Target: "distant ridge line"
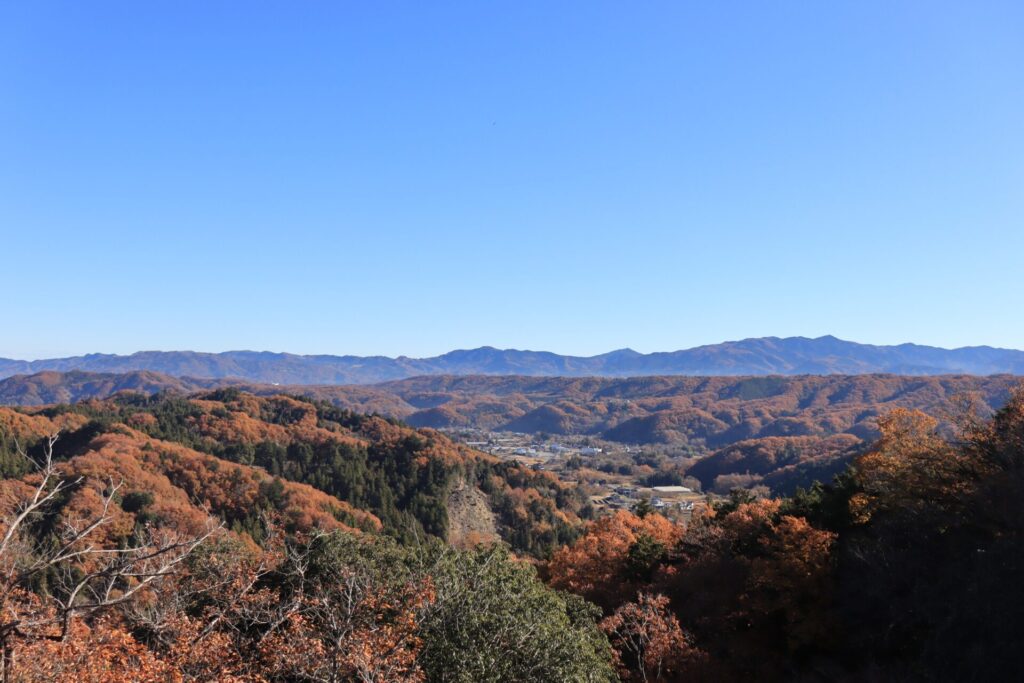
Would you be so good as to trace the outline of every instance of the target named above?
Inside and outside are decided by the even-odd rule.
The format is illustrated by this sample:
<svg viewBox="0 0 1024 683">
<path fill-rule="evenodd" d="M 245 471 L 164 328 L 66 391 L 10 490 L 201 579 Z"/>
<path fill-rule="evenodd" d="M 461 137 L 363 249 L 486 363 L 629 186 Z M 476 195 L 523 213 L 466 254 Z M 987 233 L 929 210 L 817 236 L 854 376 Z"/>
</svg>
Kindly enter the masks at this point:
<svg viewBox="0 0 1024 683">
<path fill-rule="evenodd" d="M 124 355 L 94 353 L 82 356 L 31 361 L 0 359 L 0 378 L 50 371 L 114 373 L 149 371 L 173 376 L 211 379 L 234 378 L 253 382 L 291 384 L 370 384 L 427 375 L 519 375 L 543 377 L 630 377 L 664 375 L 701 376 L 878 374 L 915 375 L 968 374 L 977 375 L 1024 374 L 1024 351 L 983 346 L 948 349 L 909 343 L 890 346 L 862 344 L 827 336 L 815 338 L 797 337 L 761 337 L 701 346 L 677 351 L 644 354 L 625 348 L 593 356 L 575 356 L 544 352 L 486 347 L 458 350 L 427 358 L 339 355 L 302 355 L 261 351 L 233 351 L 214 353 L 187 351 L 145 351 Z"/>
</svg>

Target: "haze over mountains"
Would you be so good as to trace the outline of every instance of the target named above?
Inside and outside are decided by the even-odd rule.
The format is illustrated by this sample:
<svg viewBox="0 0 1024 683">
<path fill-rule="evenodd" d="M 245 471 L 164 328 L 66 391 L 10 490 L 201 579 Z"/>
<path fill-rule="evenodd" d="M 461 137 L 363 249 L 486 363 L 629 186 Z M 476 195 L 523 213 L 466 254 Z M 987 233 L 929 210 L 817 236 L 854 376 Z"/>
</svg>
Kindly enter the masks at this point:
<svg viewBox="0 0 1024 683">
<path fill-rule="evenodd" d="M 148 351 L 125 355 L 99 354 L 32 361 L 0 359 L 0 377 L 51 371 L 77 371 L 115 373 L 150 371 L 178 377 L 211 378 L 236 378 L 254 382 L 292 384 L 369 384 L 424 375 L 465 375 L 586 376 L 619 377 L 662 375 L 718 376 L 888 373 L 906 375 L 973 374 L 1024 374 L 1024 351 L 980 346 L 949 349 L 913 344 L 879 346 L 850 342 L 827 336 L 812 339 L 803 337 L 765 337 L 698 347 L 679 351 L 642 354 L 628 348 L 590 357 L 483 347 L 470 350 L 457 350 L 432 358 L 335 356 L 245 351 L 210 353 L 187 351 Z"/>
</svg>

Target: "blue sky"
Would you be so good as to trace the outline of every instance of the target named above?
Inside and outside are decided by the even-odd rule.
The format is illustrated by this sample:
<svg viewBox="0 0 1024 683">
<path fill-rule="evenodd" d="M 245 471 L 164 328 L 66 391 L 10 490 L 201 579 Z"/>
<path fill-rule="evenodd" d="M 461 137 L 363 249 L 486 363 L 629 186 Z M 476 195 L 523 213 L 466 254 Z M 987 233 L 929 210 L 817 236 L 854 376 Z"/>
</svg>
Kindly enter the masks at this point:
<svg viewBox="0 0 1024 683">
<path fill-rule="evenodd" d="M 0 245 L 4 296 L 0 356 L 21 358 L 148 349 L 251 349 L 421 356 L 484 344 L 588 355 L 626 346 L 645 352 L 746 337 L 831 334 L 863 342 L 1024 346 L 1024 4 L 1017 2 L 715 2 L 516 2 L 407 3 L 7 2 L 0 11 Z"/>
</svg>

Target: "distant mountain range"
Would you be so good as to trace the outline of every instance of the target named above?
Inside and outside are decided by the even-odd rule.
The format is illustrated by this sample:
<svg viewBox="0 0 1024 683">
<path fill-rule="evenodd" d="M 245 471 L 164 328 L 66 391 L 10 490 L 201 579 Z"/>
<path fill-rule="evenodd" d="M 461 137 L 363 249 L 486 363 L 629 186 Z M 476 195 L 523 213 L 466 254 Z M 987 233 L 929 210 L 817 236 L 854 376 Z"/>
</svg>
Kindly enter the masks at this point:
<svg viewBox="0 0 1024 683">
<path fill-rule="evenodd" d="M 880 373 L 907 375 L 972 374 L 1024 374 L 1024 351 L 979 346 L 948 349 L 912 344 L 881 346 L 861 344 L 826 336 L 812 339 L 803 337 L 748 339 L 671 352 L 639 353 L 628 348 L 590 357 L 569 356 L 546 352 L 496 349 L 492 347 L 454 351 L 432 358 L 335 356 L 243 351 L 208 353 L 185 351 L 148 351 L 125 355 L 99 354 L 33 361 L 0 359 L 0 378 L 44 371 L 119 373 L 142 371 L 157 372 L 177 377 L 242 379 L 251 382 L 293 384 L 369 384 L 426 375 L 488 375 L 628 377 L 662 375 L 709 376 L 869 374 Z"/>
</svg>

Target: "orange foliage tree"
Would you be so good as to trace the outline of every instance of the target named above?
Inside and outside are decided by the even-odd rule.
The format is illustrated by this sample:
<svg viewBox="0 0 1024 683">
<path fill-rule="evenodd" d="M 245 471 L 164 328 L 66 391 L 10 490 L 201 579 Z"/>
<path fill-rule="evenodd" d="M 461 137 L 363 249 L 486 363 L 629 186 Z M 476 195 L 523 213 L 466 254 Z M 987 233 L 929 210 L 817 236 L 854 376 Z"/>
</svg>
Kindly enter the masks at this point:
<svg viewBox="0 0 1024 683">
<path fill-rule="evenodd" d="M 677 680 L 687 670 L 692 670 L 700 664 L 704 655 L 693 647 L 669 608 L 669 599 L 663 595 L 640 593 L 635 602 L 626 603 L 601 622 L 601 627 L 608 635 L 614 651 L 620 675 L 624 681 L 654 681 Z"/>
<path fill-rule="evenodd" d="M 855 519 L 863 523 L 880 511 L 899 514 L 900 518 L 925 514 L 934 510 L 936 502 L 942 505 L 944 515 L 958 513 L 958 503 L 965 500 L 970 486 L 970 460 L 962 450 L 955 448 L 937 434 L 938 420 L 919 411 L 899 408 L 878 419 L 881 437 L 870 452 L 858 459 L 856 466 L 861 491 L 851 499 L 851 511 Z"/>
<path fill-rule="evenodd" d="M 696 520 L 679 546 L 678 571 L 660 587 L 670 596 L 681 621 L 694 631 L 699 643 L 713 643 L 726 655 L 720 662 L 720 675 L 731 676 L 761 675 L 769 679 L 791 656 L 829 640 L 835 626 L 831 619 L 831 593 L 832 549 L 836 534 L 811 527 L 803 518 L 781 514 L 779 501 L 765 500 L 741 504 L 733 511 L 717 517 L 710 516 Z"/>
<path fill-rule="evenodd" d="M 128 621 L 172 667 L 188 680 L 248 681 L 279 680 L 349 681 L 415 683 L 424 679 L 417 658 L 421 643 L 419 630 L 422 612 L 434 599 L 429 577 L 414 577 L 389 558 L 389 545 L 345 534 L 314 533 L 305 537 L 287 539 L 272 521 L 265 548 L 255 549 L 228 535 L 197 556 L 188 571 L 153 600 L 138 602 L 127 614 Z"/>
<path fill-rule="evenodd" d="M 96 631 L 85 629 L 87 636 L 96 639 L 96 647 L 83 649 L 67 643 L 85 628 L 77 620 L 96 616 L 127 602 L 167 577 L 216 529 L 212 524 L 198 536 L 183 535 L 171 529 L 145 528 L 117 548 L 103 542 L 100 532 L 114 520 L 113 503 L 121 485 L 110 481 L 91 509 L 68 506 L 52 521 L 56 531 L 41 543 L 32 525 L 49 516 L 53 518 L 56 504 L 73 489 L 85 486 L 84 478 L 70 480 L 61 476 L 53 459 L 53 447 L 58 437 L 52 436 L 46 441 L 42 463 L 33 463 L 38 470 L 18 501 L 8 506 L 10 510 L 0 529 L 0 678 L 6 683 L 15 675 L 16 650 L 23 644 L 51 643 L 62 652 L 67 650 L 69 668 L 51 671 L 52 677 L 90 675 L 107 667 L 117 668 L 117 661 L 132 659 L 137 654 L 120 631 L 100 628 Z M 48 590 L 37 595 L 27 591 L 40 583 L 50 583 Z M 103 659 L 97 652 L 110 654 L 109 662 Z"/>
<path fill-rule="evenodd" d="M 18 666 L 12 673 L 10 680 L 26 683 L 175 683 L 184 679 L 172 664 L 161 660 L 148 648 L 134 639 L 114 618 L 102 617 L 89 624 L 77 619 L 63 639 L 56 640 L 46 639 L 29 641 L 18 653 Z"/>
<path fill-rule="evenodd" d="M 571 546 L 563 547 L 555 553 L 547 568 L 550 583 L 554 587 L 581 595 L 607 609 L 611 609 L 632 597 L 645 578 L 643 574 L 659 559 L 661 554 L 676 545 L 683 535 L 684 528 L 657 514 L 651 514 L 641 517 L 626 511 L 618 511 L 613 514 L 600 518 L 589 525 L 585 534 Z M 649 557 L 637 557 L 642 548 Z"/>
</svg>

